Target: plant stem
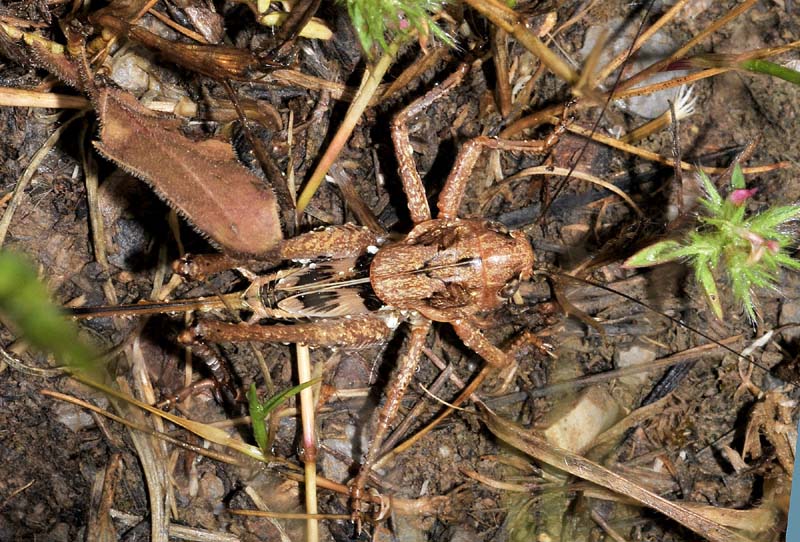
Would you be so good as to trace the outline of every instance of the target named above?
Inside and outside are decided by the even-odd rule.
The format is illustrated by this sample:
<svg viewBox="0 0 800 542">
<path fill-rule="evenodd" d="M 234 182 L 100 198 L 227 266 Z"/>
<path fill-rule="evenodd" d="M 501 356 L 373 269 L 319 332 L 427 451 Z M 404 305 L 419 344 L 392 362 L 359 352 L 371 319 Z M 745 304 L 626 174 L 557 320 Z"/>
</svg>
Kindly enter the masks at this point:
<svg viewBox="0 0 800 542">
<path fill-rule="evenodd" d="M 398 44 L 393 42 L 372 69 L 367 71 L 357 94 L 340 126 L 298 199 L 296 209 L 298 216 L 303 212 L 324 179 L 329 169 L 336 159 L 352 133 L 358 121 L 370 102 L 387 70 L 393 61 L 399 48 Z"/>
<path fill-rule="evenodd" d="M 302 436 L 303 448 L 302 458 L 305 468 L 305 501 L 307 514 L 314 515 L 318 513 L 317 500 L 316 465 L 317 447 L 315 429 L 315 403 L 312 385 L 303 389 L 300 393 L 300 403 L 303 437 Z M 303 384 L 312 380 L 312 373 L 308 346 L 297 344 L 296 347 L 299 385 Z M 313 517 L 309 517 L 306 522 L 306 542 L 317 542 L 319 538 L 318 529 L 318 520 Z"/>
</svg>

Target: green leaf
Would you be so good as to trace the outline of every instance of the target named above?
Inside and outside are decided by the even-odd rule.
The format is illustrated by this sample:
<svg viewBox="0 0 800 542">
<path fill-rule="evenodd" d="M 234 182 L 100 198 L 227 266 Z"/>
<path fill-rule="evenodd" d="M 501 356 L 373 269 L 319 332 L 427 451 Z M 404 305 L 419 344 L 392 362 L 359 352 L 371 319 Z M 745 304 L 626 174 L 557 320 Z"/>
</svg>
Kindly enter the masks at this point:
<svg viewBox="0 0 800 542">
<path fill-rule="evenodd" d="M 710 265 L 706 262 L 697 262 L 695 269 L 695 275 L 697 280 L 704 292 L 708 302 L 717 318 L 723 320 L 723 313 L 716 283 Z"/>
<path fill-rule="evenodd" d="M 800 85 L 800 72 L 778 64 L 762 59 L 752 59 L 739 62 L 739 67 L 752 72 L 767 74 L 790 82 L 796 85 Z"/>
<path fill-rule="evenodd" d="M 800 216 L 800 205 L 792 205 L 790 206 L 782 206 L 769 209 L 755 216 L 750 222 L 750 228 L 756 233 L 765 237 L 771 237 L 772 231 L 776 228 Z"/>
<path fill-rule="evenodd" d="M 59 361 L 68 367 L 96 380 L 102 380 L 97 354 L 78 338 L 78 327 L 62 313 L 61 308 L 51 302 L 46 288 L 39 282 L 35 268 L 23 257 L 11 252 L 0 252 L 0 310 L 32 346 L 50 353 Z"/>
<path fill-rule="evenodd" d="M 713 183 L 703 170 L 697 169 L 697 175 L 701 181 L 707 197 L 707 200 L 715 209 L 722 205 L 723 199 Z"/>
<path fill-rule="evenodd" d="M 731 180 L 731 184 L 733 189 L 745 189 L 746 187 L 745 179 L 740 164 L 737 162 L 734 167 Z"/>
<path fill-rule="evenodd" d="M 446 0 L 339 0 L 346 4 L 350 18 L 359 40 L 367 56 L 372 56 L 376 44 L 386 52 L 392 42 L 407 40 L 412 29 L 417 31 L 422 36 L 432 35 L 451 47 L 456 43 L 434 20 L 433 15 L 441 10 L 445 4 Z"/>
<path fill-rule="evenodd" d="M 299 393 L 303 390 L 319 382 L 322 378 L 316 378 L 283 391 L 268 399 L 263 403 L 259 401 L 256 389 L 255 383 L 251 383 L 250 388 L 247 393 L 248 405 L 254 437 L 259 447 L 265 454 L 269 453 L 268 447 L 269 443 L 269 438 L 266 427 L 266 421 L 269 416 L 278 406 L 289 398 Z"/>
<path fill-rule="evenodd" d="M 263 412 L 262 406 L 258 399 L 258 397 L 255 383 L 251 383 L 250 387 L 247 393 L 249 411 L 251 418 L 251 422 L 253 433 L 256 443 L 262 451 L 266 451 L 268 444 L 268 437 L 265 420 L 266 416 Z"/>
<path fill-rule="evenodd" d="M 623 266 L 629 268 L 645 267 L 657 265 L 678 259 L 679 258 L 685 256 L 685 254 L 680 254 L 676 255 L 676 252 L 685 248 L 678 242 L 673 240 L 666 240 L 651 245 L 639 251 L 625 261 Z"/>
<path fill-rule="evenodd" d="M 779 253 L 773 256 L 773 257 L 777 264 L 795 270 L 800 270 L 800 261 L 794 258 L 783 252 L 779 252 Z"/>
</svg>

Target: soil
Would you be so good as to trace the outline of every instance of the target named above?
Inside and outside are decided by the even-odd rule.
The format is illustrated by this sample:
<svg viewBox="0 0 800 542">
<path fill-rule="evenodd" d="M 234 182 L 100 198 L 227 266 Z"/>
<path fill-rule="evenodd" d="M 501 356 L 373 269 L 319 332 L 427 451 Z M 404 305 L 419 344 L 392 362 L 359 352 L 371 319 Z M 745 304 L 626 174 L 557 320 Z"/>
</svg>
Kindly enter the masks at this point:
<svg viewBox="0 0 800 542">
<path fill-rule="evenodd" d="M 680 183 L 671 168 L 565 133 L 548 154 L 485 153 L 475 168 L 461 208 L 462 217 L 485 217 L 525 231 L 534 246 L 539 270 L 555 273 L 521 284 L 520 299 L 485 317 L 487 337 L 500 346 L 527 330 L 548 346 L 522 351 L 514 373 L 492 379 L 481 391 L 486 404 L 500 416 L 530 430 L 544 430 L 577 399 L 596 392 L 606 399 L 598 414 L 619 420 L 660 395 L 651 411 L 603 446 L 583 448 L 582 453 L 672 501 L 768 513 L 767 526 L 748 535 L 760 540 L 782 540 L 791 478 L 774 431 L 796 438 L 797 358 L 800 347 L 800 280 L 795 272 L 782 271 L 778 289 L 757 291 L 759 321 L 751 323 L 720 282 L 725 318 L 717 321 L 685 265 L 670 264 L 647 270 L 624 269 L 620 263 L 638 247 L 680 230 L 668 227 L 668 209 L 680 191 L 697 194 L 695 175 L 685 172 Z M 289 475 L 301 472 L 299 424 L 290 410 L 277 422 L 269 466 L 247 461 L 237 467 L 158 441 L 40 392 L 55 389 L 152 425 L 142 415 L 63 375 L 46 375 L 0 361 L 0 540 L 151 540 L 152 495 L 142 454 L 153 454 L 168 489 L 171 523 L 245 541 L 304 539 L 305 521 L 237 516 L 230 509 L 303 512 L 304 486 Z M 591 514 L 598 514 L 625 540 L 697 541 L 696 534 L 655 512 L 591 495 L 580 482 L 538 463 L 492 436 L 469 403 L 377 473 L 370 485 L 381 494 L 415 501 L 419 511 L 367 522 L 361 540 L 602 540 L 607 534 Z M 140 302 L 168 283 L 180 250 L 201 254 L 215 249 L 181 217 L 177 229 L 169 207 L 148 186 L 96 155 L 91 143 L 98 129 L 91 111 L 66 130 L 39 167 L 13 215 L 4 247 L 30 255 L 57 302 L 75 307 Z M 530 99 L 503 115 L 496 93 L 498 74 L 491 53 L 492 26 L 478 14 L 455 3 L 450 9 L 459 43 L 398 93 L 367 110 L 338 160 L 337 181 L 346 180 L 388 231 L 401 237 L 411 227 L 388 126 L 398 111 L 445 79 L 463 60 L 475 63 L 464 82 L 413 122 L 410 141 L 430 199 L 434 203 L 462 143 L 477 135 L 497 135 L 517 119 L 570 100 L 569 86 L 548 72 L 534 82 Z M 752 212 L 800 200 L 799 87 L 766 75 L 732 71 L 695 83 L 696 113 L 681 122 L 677 135 L 684 162 L 726 168 L 749 143 L 756 143 L 744 166 L 782 165 L 746 179 L 758 192 L 747 205 Z M 408 328 L 402 325 L 389 343 L 369 349 L 312 350 L 312 360 L 324 384 L 318 411 L 319 475 L 342 484 L 352 478 L 370 442 L 379 409 L 403 351 Z M 292 170 L 298 186 L 308 179 L 349 107 L 327 93 L 295 86 L 233 83 L 239 97 L 264 113 L 252 126 L 282 171 Z M 150 403 L 180 389 L 187 370 L 177 336 L 186 324 L 183 314 L 136 318 L 99 318 L 82 322 L 82 337 L 108 352 L 107 373 L 132 385 L 136 396 Z M 195 140 L 213 136 L 233 142 L 240 160 L 261 175 L 240 123 L 209 121 L 228 97 L 220 84 L 187 68 L 178 68 L 132 41 L 112 53 L 110 75 L 147 104 L 184 97 L 202 105 L 197 116 L 182 129 Z M 399 443 L 414 434 L 443 409 L 431 394 L 448 402 L 460 389 L 450 381 L 426 394 L 442 371 L 431 362 L 438 359 L 467 382 L 484 364 L 445 323 L 436 323 L 401 409 L 401 417 L 423 401 Z M 303 73 L 357 88 L 365 64 L 344 7 L 325 2 L 317 15 L 335 32 L 330 42 L 301 38 L 282 62 Z M 800 39 L 800 9 L 787 1 L 762 1 L 700 43 L 692 52 L 732 53 L 782 45 Z M 0 191 L 10 195 L 32 158 L 71 111 L 0 106 Z M 607 36 L 606 47 L 624 50 L 644 18 L 652 22 L 669 4 L 603 2 L 556 35 L 552 48 L 579 67 L 588 30 L 626 20 L 630 29 Z M 297 384 L 294 348 L 287 345 L 221 344 L 242 387 L 255 385 L 262 397 Z M 689 358 L 688 363 L 577 387 L 547 388 L 554 383 L 611 370 L 623 363 L 649 363 L 728 336 L 737 352 L 772 330 L 776 333 L 752 352 L 757 368 L 718 347 Z M 78 93 L 48 76 L 21 45 L 5 39 L 0 42 L 2 86 Z M 724 15 L 737 3 L 696 1 L 664 27 L 662 39 L 676 48 Z M 598 121 L 601 107 L 580 100 L 566 122 L 616 136 L 648 121 L 615 101 Z M 259 51 L 269 46 L 269 36 L 242 4 L 217 3 L 228 44 Z M 220 421 L 231 433 L 253 444 L 247 423 L 224 424 L 245 414 L 243 408 L 222 405 L 206 390 L 178 405 L 178 414 L 204 422 Z M 301 219 L 299 230 L 358 220 L 335 183 L 324 183 Z M 35 2 L 0 7 L 0 22 L 29 20 L 49 39 L 64 39 L 56 22 L 66 20 L 71 4 Z M 319 488 L 319 513 L 342 515 L 320 521 L 320 540 L 353 540 L 347 495 Z M 541 165 L 576 169 L 618 186 L 643 210 L 639 216 L 621 198 L 594 184 L 554 175 L 507 179 L 521 169 Z M 561 26 L 586 2 L 519 2 L 516 8 L 536 30 L 554 16 Z M 241 275 L 229 270 L 201 283 L 179 282 L 170 299 L 215 295 L 244 285 Z M 49 368 L 55 361 L 25 348 L 8 323 L 0 333 L 4 353 L 28 367 Z M 509 37 L 512 86 L 523 87 L 539 62 Z M 407 44 L 386 78 L 390 82 L 440 45 Z M 108 263 L 98 262 L 90 217 L 93 198 L 105 228 Z M 669 127 L 637 144 L 670 159 L 673 145 Z M 104 475 L 117 456 L 123 466 L 105 504 L 100 497 Z M 582 275 L 630 297 L 570 281 L 557 275 L 581 267 Z M 759 427 L 759 413 L 777 396 L 782 407 Z M 546 124 L 514 137 L 547 138 L 554 130 Z M 694 226 L 696 205 L 682 205 L 684 231 Z M 165 431 L 195 445 L 203 442 L 167 423 Z M 101 179 L 97 196 L 87 191 L 87 170 Z M 256 349 L 266 361 L 270 383 L 255 360 Z M 797 65 L 797 53 L 789 51 L 775 59 Z M 207 376 L 195 359 L 193 379 Z M 143 24 L 165 32 L 148 14 Z M 292 145 L 286 145 L 290 115 L 293 123 Z M 176 17 L 187 8 L 170 6 Z"/>
</svg>

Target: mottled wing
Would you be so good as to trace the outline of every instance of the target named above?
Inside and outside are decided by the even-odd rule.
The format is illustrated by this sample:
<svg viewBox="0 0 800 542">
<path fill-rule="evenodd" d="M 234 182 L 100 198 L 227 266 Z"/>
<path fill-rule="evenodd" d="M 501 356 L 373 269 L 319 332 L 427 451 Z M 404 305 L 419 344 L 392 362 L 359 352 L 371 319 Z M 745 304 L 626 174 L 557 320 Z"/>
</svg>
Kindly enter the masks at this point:
<svg viewBox="0 0 800 542">
<path fill-rule="evenodd" d="M 369 265 L 360 258 L 350 258 L 318 262 L 312 262 L 279 279 L 273 292 L 274 306 L 289 317 L 298 318 L 327 318 L 370 313 L 384 306 L 373 291 L 369 279 Z"/>
</svg>

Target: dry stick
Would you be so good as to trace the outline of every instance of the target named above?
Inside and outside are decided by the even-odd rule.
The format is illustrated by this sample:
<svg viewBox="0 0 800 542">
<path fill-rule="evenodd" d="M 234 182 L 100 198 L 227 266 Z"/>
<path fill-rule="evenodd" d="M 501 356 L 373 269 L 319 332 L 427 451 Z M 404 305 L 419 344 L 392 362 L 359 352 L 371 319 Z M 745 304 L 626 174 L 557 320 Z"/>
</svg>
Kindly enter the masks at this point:
<svg viewBox="0 0 800 542">
<path fill-rule="evenodd" d="M 382 100 L 389 100 L 397 93 L 406 90 L 412 81 L 428 70 L 434 68 L 439 61 L 449 57 L 450 50 L 448 47 L 442 46 L 423 55 L 421 59 L 417 59 L 413 64 L 406 69 L 390 84 L 384 90 L 379 87 L 379 91 L 375 94 Z M 375 106 L 376 98 L 371 104 Z"/>
<path fill-rule="evenodd" d="M 245 492 L 250 498 L 257 508 L 262 511 L 267 511 L 268 509 L 267 505 L 253 487 L 248 485 L 249 486 L 245 486 Z M 280 538 L 281 542 L 291 542 L 281 522 L 277 522 L 275 518 L 267 517 L 267 521 L 269 521 L 278 533 Z"/>
<path fill-rule="evenodd" d="M 567 20 L 554 30 L 551 34 L 551 38 L 553 39 L 570 27 L 578 23 L 582 19 L 589 14 L 589 12 L 599 0 L 589 0 L 588 4 L 584 5 Z"/>
<path fill-rule="evenodd" d="M 752 6 L 756 0 L 748 0 L 707 27 L 669 57 L 648 67 L 627 80 L 621 82 L 613 92 L 614 99 L 636 95 L 621 92 L 628 89 L 684 55 L 687 51 L 709 35 Z M 554 116 L 559 116 L 563 111 L 563 105 L 557 104 L 518 120 L 501 132 L 500 137 L 509 138 L 525 129 L 535 128 Z M 610 93 L 606 93 L 602 98 L 607 98 Z M 577 107 L 585 107 L 578 103 Z"/>
<path fill-rule="evenodd" d="M 208 44 L 208 42 L 202 35 L 179 24 L 154 8 L 149 10 L 149 14 L 153 16 L 160 21 L 174 30 L 193 40 L 203 44 Z"/>
<path fill-rule="evenodd" d="M 595 184 L 612 192 L 625 201 L 633 210 L 638 216 L 644 216 L 641 210 L 630 197 L 629 195 L 615 185 L 588 173 L 567 168 L 544 166 L 537 166 L 522 170 L 515 174 L 502 180 L 501 183 L 508 183 L 520 178 L 536 175 L 546 175 L 569 176 Z"/>
<path fill-rule="evenodd" d="M 112 507 L 117 484 L 122 467 L 122 458 L 120 453 L 115 453 L 111 458 L 103 473 L 98 472 L 95 479 L 95 485 L 92 492 L 86 538 L 89 541 L 96 541 L 116 539 L 116 532 L 111 521 L 110 511 Z M 98 495 L 94 492 L 102 475 L 102 484 Z"/>
<path fill-rule="evenodd" d="M 673 165 L 673 159 L 663 157 L 659 154 L 641 149 L 635 146 L 624 143 L 617 139 L 597 133 L 582 127 L 573 124 L 567 127 L 568 131 L 588 138 L 611 147 L 639 156 L 648 160 L 669 166 Z M 748 174 L 755 174 L 770 171 L 781 168 L 789 167 L 791 163 L 787 161 L 783 161 L 778 163 L 761 166 L 742 168 L 743 173 Z M 716 174 L 723 173 L 728 168 L 710 167 L 703 166 L 702 170 L 708 173 L 712 173 Z M 695 171 L 697 167 L 681 160 L 680 165 L 682 170 Z"/>
<path fill-rule="evenodd" d="M 592 85 L 595 86 L 604 80 L 630 57 L 641 48 L 641 46 L 666 24 L 673 19 L 689 0 L 679 0 L 652 25 L 640 34 L 633 45 L 629 48 L 622 51 L 606 65 L 604 69 L 599 72 L 597 76 L 592 79 Z"/>
<path fill-rule="evenodd" d="M 695 512 L 663 498 L 610 470 L 575 453 L 552 446 L 535 432 L 502 419 L 484 408 L 481 417 L 487 426 L 497 437 L 537 460 L 573 475 L 634 499 L 643 505 L 655 509 L 691 530 L 713 542 L 753 542 L 748 538 L 742 536 Z"/>
<path fill-rule="evenodd" d="M 399 47 L 398 43 L 392 43 L 373 69 L 365 72 L 365 76 L 356 98 L 351 104 L 343 121 L 308 182 L 298 199 L 296 213 L 300 216 L 323 181 L 329 169 L 336 159 L 352 133 L 361 116 L 375 94 L 381 80 L 393 61 Z"/>
<path fill-rule="evenodd" d="M 157 400 L 141 347 L 141 335 L 137 332 L 133 341 L 123 351 L 125 357 L 131 370 L 130 378 L 138 394 L 149 404 L 155 404 Z M 167 468 L 169 453 L 165 442 L 153 437 L 143 439 L 152 449 L 152 453 L 155 460 L 151 466 L 154 470 L 153 476 L 161 480 L 164 497 L 164 508 L 170 507 L 173 517 L 178 517 L 177 504 L 174 489 L 174 485 L 170 483 L 170 478 Z M 157 431 L 166 433 L 164 421 L 161 416 L 154 416 L 149 421 Z M 165 532 L 169 531 L 169 514 L 165 514 L 162 525 L 157 528 Z M 154 502 L 150 502 L 151 509 L 156 506 Z M 154 524 L 151 529 L 157 529 Z"/>
<path fill-rule="evenodd" d="M 29 164 L 16 184 L 13 195 L 0 221 L 0 249 L 4 244 L 10 224 L 16 210 L 19 206 L 22 200 L 25 191 L 42 162 L 66 129 L 71 123 L 85 115 L 86 111 L 80 111 L 68 119 L 52 133 L 32 158 Z"/>
<path fill-rule="evenodd" d="M 86 196 L 89 213 L 90 230 L 95 259 L 100 265 L 107 275 L 102 287 L 108 305 L 118 305 L 118 298 L 113 285 L 111 269 L 107 257 L 106 238 L 102 216 L 99 208 L 98 193 L 99 183 L 97 162 L 93 158 L 91 152 L 86 145 L 80 144 L 80 150 L 81 160 L 84 173 L 84 182 L 86 189 Z M 87 127 L 85 123 L 82 127 L 79 141 L 82 143 L 86 141 Z M 114 325 L 119 329 L 118 322 L 115 318 Z"/>
<path fill-rule="evenodd" d="M 511 35 L 527 49 L 536 56 L 555 74 L 562 79 L 571 84 L 578 80 L 578 76 L 571 67 L 545 45 L 541 40 L 528 30 L 525 24 L 513 10 L 509 8 L 500 0 L 465 0 L 465 2 L 488 19 L 495 25 Z"/>
<path fill-rule="evenodd" d="M 129 430 L 129 434 L 132 441 L 143 470 L 148 493 L 151 529 L 151 541 L 156 542 L 168 542 L 169 536 L 169 520 L 166 510 L 166 497 L 165 490 L 167 482 L 163 468 L 157 455 L 151 437 L 135 430 Z M 146 425 L 143 414 L 135 409 L 125 409 L 116 398 L 109 396 L 109 400 L 118 412 L 125 412 L 126 417 L 132 417 L 138 424 Z M 122 393 L 132 396 L 130 388 L 124 379 L 118 378 L 117 383 Z"/>
<path fill-rule="evenodd" d="M 0 501 L 0 510 L 1 510 L 18 495 L 25 491 L 33 485 L 36 481 L 34 478 L 33 480 L 14 490 L 2 501 Z"/>
<path fill-rule="evenodd" d="M 622 91 L 630 88 L 653 74 L 658 72 L 676 60 L 683 57 L 693 47 L 708 36 L 737 17 L 755 4 L 756 0 L 747 0 L 707 27 L 667 58 L 655 63 L 626 80 L 621 82 L 615 92 L 615 98 Z"/>
<path fill-rule="evenodd" d="M 494 369 L 492 366 L 486 365 L 478 374 L 449 405 L 443 412 L 432 421 L 408 439 L 389 452 L 383 455 L 373 466 L 373 470 L 380 468 L 408 449 L 430 432 L 452 413 L 459 405 L 472 396 Z"/>
<path fill-rule="evenodd" d="M 381 446 L 381 453 L 385 453 L 391 450 L 398 440 L 404 436 L 411 425 L 420 418 L 426 406 L 426 402 L 422 400 L 418 400 L 412 409 L 407 413 L 402 421 L 385 441 Z M 427 393 L 435 397 L 447 381 L 452 377 L 453 369 L 452 364 L 447 364 L 429 387 Z M 433 353 L 426 347 L 422 351 L 429 357 Z"/>
<path fill-rule="evenodd" d="M 48 390 L 40 390 L 41 394 L 47 396 L 76 405 L 77 406 L 91 411 L 123 425 L 128 428 L 134 430 L 162 439 L 169 443 L 195 453 L 223 463 L 228 463 L 236 466 L 243 467 L 247 465 L 235 457 L 219 452 L 185 442 L 171 436 L 165 433 L 160 433 L 151 427 L 128 420 L 80 399 L 54 391 Z"/>
<path fill-rule="evenodd" d="M 375 464 L 373 468 L 377 469 L 391 461 L 397 456 L 412 446 L 422 438 L 453 412 L 453 407 L 457 406 L 473 394 L 489 374 L 491 367 L 484 367 L 468 387 L 464 388 L 459 396 L 451 402 L 451 406 L 446 409 L 437 417 L 426 426 L 392 450 L 384 454 Z M 715 343 L 694 348 L 674 355 L 655 363 L 649 364 L 645 368 L 633 367 L 590 376 L 564 383 L 564 387 L 570 389 L 576 385 L 581 385 L 596 380 L 601 381 L 631 374 L 637 374 L 661 366 L 668 366 L 687 361 L 701 352 L 721 347 Z M 741 336 L 734 336 L 719 342 L 723 345 L 741 339 Z M 530 392 L 531 398 L 535 396 L 536 391 Z M 476 404 L 482 404 L 479 400 Z"/>
<path fill-rule="evenodd" d="M 315 404 L 313 386 L 300 390 L 300 401 L 303 441 L 303 448 L 301 456 L 304 463 L 305 496 L 306 512 L 309 516 L 306 523 L 306 542 L 317 542 L 319 538 L 318 521 L 314 516 L 318 513 L 317 500 L 316 465 L 317 449 L 315 427 Z M 312 372 L 308 345 L 296 344 L 299 385 L 303 384 L 312 380 Z"/>
<path fill-rule="evenodd" d="M 0 106 L 9 107 L 28 107 L 45 108 L 68 109 L 84 109 L 90 107 L 90 102 L 86 97 L 45 92 L 41 92 L 33 90 L 2 87 L 0 89 Z"/>
<path fill-rule="evenodd" d="M 415 499 L 406 499 L 398 497 L 391 497 L 392 510 L 396 513 L 403 515 L 414 516 L 418 516 L 426 514 L 433 514 L 451 500 L 446 496 L 433 496 L 431 497 L 422 497 Z M 349 495 L 350 491 L 350 487 L 318 475 L 317 480 L 317 486 L 343 495 Z M 385 504 L 385 498 L 380 495 L 365 493 L 362 500 L 378 505 Z M 301 474 L 292 472 L 283 472 L 283 477 L 300 482 L 304 479 Z"/>
<path fill-rule="evenodd" d="M 285 519 L 328 520 L 350 520 L 351 514 L 312 514 L 302 513 L 280 512 L 240 509 L 228 509 L 227 512 L 236 515 L 256 517 L 262 517 L 280 519 Z"/>
<path fill-rule="evenodd" d="M 308 75 L 295 70 L 281 69 L 275 70 L 252 82 L 255 84 L 275 84 L 290 87 L 300 87 L 308 90 L 321 92 L 328 91 L 333 99 L 344 101 L 352 101 L 358 93 L 357 90 L 342 84 L 326 80 L 321 78 Z"/>
<path fill-rule="evenodd" d="M 502 118 L 508 117 L 512 109 L 512 95 L 509 77 L 509 59 L 507 43 L 507 33 L 498 27 L 492 28 L 492 38 L 491 43 L 494 60 L 496 75 L 497 89 L 496 87 L 497 100 Z"/>
<path fill-rule="evenodd" d="M 628 541 L 624 538 L 612 528 L 600 514 L 596 509 L 591 509 L 591 515 L 592 519 L 599 525 L 614 542 L 626 542 Z"/>
</svg>

